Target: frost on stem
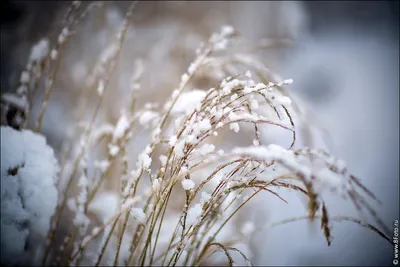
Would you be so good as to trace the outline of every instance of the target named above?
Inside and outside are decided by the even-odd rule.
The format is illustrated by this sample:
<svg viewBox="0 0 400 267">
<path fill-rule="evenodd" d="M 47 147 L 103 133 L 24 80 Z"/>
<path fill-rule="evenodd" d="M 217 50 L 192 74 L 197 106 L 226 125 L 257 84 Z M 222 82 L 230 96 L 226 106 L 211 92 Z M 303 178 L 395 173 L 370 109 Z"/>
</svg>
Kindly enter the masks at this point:
<svg viewBox="0 0 400 267">
<path fill-rule="evenodd" d="M 131 210 L 131 214 L 135 220 L 136 219 L 138 222 L 142 223 L 146 222 L 145 221 L 146 216 L 143 210 L 144 209 L 138 208 L 132 208 Z"/>
<path fill-rule="evenodd" d="M 5 105 L 2 111 L 2 120 L 8 125 L 16 129 L 20 129 L 24 124 L 29 114 L 30 107 L 32 103 L 29 103 L 28 96 L 28 91 L 29 91 L 33 81 L 37 81 L 40 77 L 43 69 L 44 63 L 49 53 L 50 44 L 48 39 L 43 38 L 36 44 L 32 47 L 30 53 L 26 67 L 22 72 L 20 76 L 20 84 L 15 93 L 6 93 L 2 94 L 2 100 L 5 104 Z"/>
<path fill-rule="evenodd" d="M 115 127 L 113 135 L 113 140 L 114 142 L 122 137 L 128 129 L 129 127 L 129 120 L 126 113 L 124 112 L 123 111 Z"/>
<path fill-rule="evenodd" d="M 66 40 L 68 36 L 69 32 L 69 29 L 66 27 L 64 27 L 58 37 L 58 42 L 59 44 L 63 44 Z"/>
<path fill-rule="evenodd" d="M 146 128 L 150 126 L 156 124 L 154 123 L 158 118 L 159 120 L 159 114 L 158 112 L 150 111 L 144 111 L 140 117 L 139 120 L 140 125 Z"/>
<path fill-rule="evenodd" d="M 191 113 L 194 109 L 198 110 L 199 109 L 201 104 L 201 100 L 205 97 L 206 93 L 205 91 L 201 90 L 192 90 L 187 92 L 182 93 L 178 100 L 175 104 L 172 110 L 172 113 L 177 114 L 181 113 L 186 115 Z"/>
<path fill-rule="evenodd" d="M 44 38 L 45 39 L 41 39 L 37 44 L 33 46 L 30 52 L 29 61 L 32 62 L 40 62 L 44 60 L 47 56 L 49 52 L 50 46 L 49 40 Z"/>
<path fill-rule="evenodd" d="M 182 181 L 182 186 L 184 189 L 185 190 L 191 190 L 195 187 L 195 183 L 190 179 L 185 179 L 183 180 Z"/>
</svg>

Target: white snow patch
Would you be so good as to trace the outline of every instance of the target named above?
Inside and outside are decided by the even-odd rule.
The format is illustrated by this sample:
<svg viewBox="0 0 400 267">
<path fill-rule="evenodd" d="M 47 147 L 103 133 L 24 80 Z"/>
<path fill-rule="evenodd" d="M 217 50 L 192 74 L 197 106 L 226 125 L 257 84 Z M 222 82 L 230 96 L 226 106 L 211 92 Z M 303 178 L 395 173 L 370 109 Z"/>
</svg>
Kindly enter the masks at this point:
<svg viewBox="0 0 400 267">
<path fill-rule="evenodd" d="M 192 190 L 195 186 L 195 182 L 194 184 L 193 180 L 189 179 L 185 179 L 182 181 L 182 185 L 185 191 L 186 190 Z"/>
<path fill-rule="evenodd" d="M 34 242 L 37 248 L 44 244 L 50 225 L 50 219 L 54 212 L 58 201 L 58 193 L 55 186 L 59 169 L 57 161 L 54 155 L 53 149 L 46 144 L 46 140 L 42 135 L 34 133 L 29 130 L 17 131 L 9 127 L 1 127 L 1 234 L 1 260 L 2 264 L 15 264 L 20 263 L 29 251 L 24 251 L 25 244 Z"/>
<path fill-rule="evenodd" d="M 206 91 L 200 90 L 195 89 L 187 92 L 182 93 L 178 99 L 173 107 L 171 112 L 174 114 L 182 113 L 187 114 L 191 113 L 194 109 L 199 109 L 201 104 L 201 102 L 206 95 Z"/>
</svg>

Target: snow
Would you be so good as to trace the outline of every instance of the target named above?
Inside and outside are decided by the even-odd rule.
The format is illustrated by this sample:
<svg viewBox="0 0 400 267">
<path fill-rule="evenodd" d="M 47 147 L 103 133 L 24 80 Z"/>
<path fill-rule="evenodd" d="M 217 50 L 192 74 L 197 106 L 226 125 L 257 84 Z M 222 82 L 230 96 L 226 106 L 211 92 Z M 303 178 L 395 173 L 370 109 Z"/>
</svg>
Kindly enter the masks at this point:
<svg viewBox="0 0 400 267">
<path fill-rule="evenodd" d="M 152 111 L 144 111 L 142 115 L 140 116 L 139 121 L 140 125 L 145 126 L 149 125 L 150 122 L 158 118 L 159 116 L 160 115 L 156 112 Z"/>
<path fill-rule="evenodd" d="M 138 163 L 138 167 L 143 167 L 145 169 L 149 169 L 149 168 L 151 164 L 152 160 L 147 153 L 145 153 L 146 151 L 142 153 L 139 156 Z"/>
<path fill-rule="evenodd" d="M 100 231 L 100 227 L 95 227 L 94 229 L 93 227 L 92 234 L 93 235 L 97 235 Z"/>
<path fill-rule="evenodd" d="M 211 197 L 211 195 L 205 192 L 203 192 L 202 191 L 201 196 L 200 204 L 203 205 L 209 201 L 210 201 Z"/>
<path fill-rule="evenodd" d="M 254 87 L 246 86 L 245 87 L 243 90 L 244 95 L 245 94 L 249 94 L 254 91 Z"/>
<path fill-rule="evenodd" d="M 206 96 L 206 92 L 202 90 L 199 90 L 195 89 L 190 91 L 184 92 L 182 93 L 176 102 L 171 111 L 174 114 L 181 114 L 179 113 L 187 114 L 191 113 L 194 109 L 199 109 L 201 104 L 202 99 Z"/>
<path fill-rule="evenodd" d="M 245 72 L 245 76 L 249 78 L 253 77 L 252 76 L 251 72 L 248 70 Z"/>
<path fill-rule="evenodd" d="M 50 54 L 50 58 L 53 60 L 56 60 L 58 55 L 58 51 L 56 49 L 52 49 Z"/>
<path fill-rule="evenodd" d="M 28 71 L 23 71 L 21 74 L 20 79 L 20 83 L 28 83 L 30 79 L 30 75 Z"/>
<path fill-rule="evenodd" d="M 86 187 L 88 184 L 88 177 L 87 179 L 86 175 L 82 174 L 78 180 L 78 186 L 82 187 Z"/>
<path fill-rule="evenodd" d="M 211 153 L 215 150 L 215 146 L 212 144 L 204 144 L 199 148 L 198 153 L 199 151 L 200 155 L 205 155 Z"/>
<path fill-rule="evenodd" d="M 98 168 L 103 174 L 110 165 L 110 162 L 107 160 L 103 160 L 99 161 L 95 160 L 94 163 L 95 168 Z"/>
<path fill-rule="evenodd" d="M 147 145 L 143 151 L 143 153 L 144 153 L 149 155 L 152 151 L 151 147 L 148 145 Z"/>
<path fill-rule="evenodd" d="M 192 62 L 188 68 L 188 71 L 187 71 L 189 75 L 192 75 L 194 73 L 198 66 L 193 62 L 193 64 Z"/>
<path fill-rule="evenodd" d="M 218 51 L 225 50 L 227 47 L 229 43 L 230 42 L 226 39 L 222 39 L 222 40 L 216 43 L 215 44 L 213 48 L 214 51 Z"/>
<path fill-rule="evenodd" d="M 231 101 L 236 101 L 234 100 L 238 99 L 238 95 L 236 93 L 231 96 Z"/>
<path fill-rule="evenodd" d="M 267 87 L 266 85 L 262 83 L 259 83 L 254 86 L 254 90 L 258 90 L 263 89 Z"/>
<path fill-rule="evenodd" d="M 189 81 L 190 76 L 186 73 L 181 76 L 180 88 L 183 88 L 185 84 Z"/>
<path fill-rule="evenodd" d="M 238 123 L 231 123 L 230 125 L 230 129 L 237 133 L 239 132 L 240 128 Z"/>
<path fill-rule="evenodd" d="M 135 88 L 135 85 L 141 86 L 139 85 L 141 84 L 136 82 L 142 77 L 145 68 L 144 63 L 142 59 L 139 59 L 135 61 L 134 65 L 134 69 L 132 74 L 131 83 L 132 85 L 133 83 L 132 89 L 138 89 L 140 88 Z"/>
<path fill-rule="evenodd" d="M 230 94 L 232 90 L 233 89 L 238 86 L 240 85 L 240 83 L 238 79 L 234 79 L 226 83 L 222 89 L 223 94 L 226 95 Z"/>
<path fill-rule="evenodd" d="M 23 253 L 30 253 L 30 251 L 24 251 L 25 244 L 35 242 L 37 247 L 43 244 L 50 226 L 50 219 L 54 212 L 58 201 L 58 193 L 55 186 L 57 177 L 58 167 L 57 161 L 54 156 L 53 149 L 46 144 L 46 139 L 42 136 L 27 130 L 20 132 L 8 127 L 1 126 L 1 133 L 1 239 L 2 255 L 1 262 L 5 264 L 16 264 L 24 257 Z"/>
<path fill-rule="evenodd" d="M 257 100 L 256 99 L 252 99 L 251 101 L 251 105 L 250 106 L 252 110 L 255 110 L 259 108 L 259 104 Z"/>
<path fill-rule="evenodd" d="M 121 138 L 129 127 L 129 120 L 126 114 L 123 112 L 120 117 L 117 123 L 113 134 L 114 140 L 117 140 Z"/>
<path fill-rule="evenodd" d="M 211 48 L 215 51 L 218 51 L 225 50 L 227 47 L 229 43 L 229 40 L 226 38 L 229 37 L 234 33 L 234 29 L 232 26 L 226 25 L 227 26 L 222 26 L 221 31 L 220 33 L 215 33 L 211 36 L 210 41 L 212 45 L 213 43 L 213 48 Z"/>
<path fill-rule="evenodd" d="M 258 139 L 254 139 L 253 141 L 253 145 L 256 147 L 260 145 L 260 141 Z"/>
<path fill-rule="evenodd" d="M 85 62 L 81 61 L 76 61 L 73 66 L 70 74 L 73 82 L 77 84 L 82 84 L 85 79 L 89 76 L 88 81 L 86 82 L 89 84 L 94 84 L 95 82 L 94 78 L 90 76 L 89 75 L 89 69 Z M 90 79 L 90 83 L 89 81 Z"/>
<path fill-rule="evenodd" d="M 343 181 L 340 176 L 334 173 L 328 169 L 324 168 L 317 171 L 316 175 L 318 179 L 315 183 L 315 188 L 321 192 L 323 189 L 334 190 L 338 190 L 342 189 L 344 185 Z"/>
<path fill-rule="evenodd" d="M 2 177 L 1 184 L 1 258 L 1 264 L 11 265 L 18 264 L 21 257 L 25 255 L 24 247 L 29 235 L 29 231 L 25 226 L 29 221 L 29 213 L 23 208 L 23 204 L 18 192 L 20 190 L 20 186 L 17 180 L 13 179 L 13 177 Z M 4 218 L 9 218 L 8 220 Z"/>
<path fill-rule="evenodd" d="M 189 179 L 185 179 L 182 181 L 182 185 L 184 189 L 184 190 L 188 191 L 193 189 L 195 186 L 195 182 L 194 184 L 193 180 Z"/>
<path fill-rule="evenodd" d="M 253 222 L 251 221 L 246 221 L 243 225 L 241 229 L 241 233 L 246 236 L 247 236 L 251 235 L 255 230 L 255 227 Z"/>
<path fill-rule="evenodd" d="M 105 81 L 101 79 L 100 81 L 99 79 L 97 90 L 98 95 L 101 96 L 103 95 L 105 87 L 104 82 Z"/>
<path fill-rule="evenodd" d="M 196 144 L 197 139 L 196 136 L 192 135 L 187 135 L 185 140 L 186 140 L 187 143 L 192 144 Z"/>
<path fill-rule="evenodd" d="M 202 213 L 202 208 L 201 204 L 198 203 L 191 207 L 188 211 L 186 221 L 188 225 L 190 225 L 195 224 L 197 220 L 198 220 Z"/>
<path fill-rule="evenodd" d="M 95 142 L 96 141 L 101 137 L 104 135 L 106 135 L 111 134 L 114 130 L 114 126 L 108 123 L 104 123 L 93 130 L 92 134 L 92 138 Z"/>
<path fill-rule="evenodd" d="M 182 174 L 186 174 L 188 171 L 188 167 L 184 166 L 182 166 L 180 171 Z"/>
<path fill-rule="evenodd" d="M 174 149 L 174 153 L 179 157 L 183 157 L 184 155 L 185 142 L 186 141 L 182 140 L 180 141 L 175 145 Z"/>
<path fill-rule="evenodd" d="M 180 91 L 177 89 L 175 89 L 172 93 L 172 98 L 174 99 L 178 96 Z"/>
<path fill-rule="evenodd" d="M 289 85 L 293 83 L 293 79 L 287 79 L 281 82 L 285 85 Z"/>
<path fill-rule="evenodd" d="M 295 157 L 293 151 L 284 148 L 274 144 L 271 144 L 267 146 L 259 146 L 255 147 L 255 146 L 240 148 L 236 148 L 231 152 L 234 154 L 243 154 L 251 156 L 260 159 L 262 159 L 268 162 L 274 160 L 279 160 L 281 164 L 288 168 L 292 171 L 296 171 L 302 174 L 307 180 L 311 175 L 311 170 L 306 166 L 298 161 Z"/>
<path fill-rule="evenodd" d="M 17 91 L 17 95 L 22 95 L 27 93 L 27 89 L 28 90 L 26 85 L 20 85 L 17 90 L 16 93 Z"/>
<path fill-rule="evenodd" d="M 9 93 L 4 93 L 3 95 L 2 93 L 2 98 L 4 101 L 14 105 L 19 108 L 21 109 L 25 109 L 25 108 L 28 104 L 26 97 L 19 97 L 13 94 Z"/>
<path fill-rule="evenodd" d="M 160 191 L 161 187 L 161 178 L 157 178 L 159 179 L 156 179 L 153 181 L 152 190 L 154 193 L 158 193 Z"/>
<path fill-rule="evenodd" d="M 199 132 L 203 132 L 207 131 L 211 129 L 211 124 L 209 119 L 206 118 L 197 123 L 197 131 Z"/>
<path fill-rule="evenodd" d="M 108 148 L 109 150 L 109 154 L 112 156 L 116 156 L 118 153 L 120 149 L 119 147 L 115 145 L 109 144 Z"/>
<path fill-rule="evenodd" d="M 169 139 L 169 144 L 171 147 L 175 146 L 177 141 L 177 137 L 175 136 L 171 136 L 170 141 Z"/>
<path fill-rule="evenodd" d="M 274 99 L 272 99 L 273 104 L 275 105 L 279 105 L 290 106 L 292 101 L 291 100 L 290 98 L 286 96 L 282 96 L 276 95 Z"/>
<path fill-rule="evenodd" d="M 143 210 L 144 209 L 138 208 L 132 208 L 131 210 L 131 214 L 138 222 L 143 223 L 145 222 L 146 216 Z"/>
<path fill-rule="evenodd" d="M 233 34 L 234 32 L 235 31 L 233 26 L 229 25 L 225 25 L 221 27 L 221 35 L 224 36 L 228 36 Z"/>
<path fill-rule="evenodd" d="M 165 166 L 167 161 L 168 157 L 164 155 L 160 155 L 160 157 L 159 158 L 162 166 Z"/>
<path fill-rule="evenodd" d="M 67 37 L 69 33 L 69 29 L 66 27 L 64 27 L 58 38 L 58 42 L 59 44 L 63 44 L 66 40 Z"/>
<path fill-rule="evenodd" d="M 104 193 L 99 193 L 89 205 L 89 211 L 95 213 L 102 222 L 105 222 L 109 220 L 117 211 L 119 202 L 119 198 L 117 194 L 108 192 L 102 192 Z"/>
<path fill-rule="evenodd" d="M 49 52 L 49 40 L 47 39 L 41 39 L 38 43 L 33 46 L 30 53 L 29 60 L 30 61 L 40 62 L 44 60 Z"/>
<path fill-rule="evenodd" d="M 159 128 L 154 129 L 152 133 L 152 142 L 157 143 L 160 141 L 161 128 L 157 127 Z"/>
</svg>

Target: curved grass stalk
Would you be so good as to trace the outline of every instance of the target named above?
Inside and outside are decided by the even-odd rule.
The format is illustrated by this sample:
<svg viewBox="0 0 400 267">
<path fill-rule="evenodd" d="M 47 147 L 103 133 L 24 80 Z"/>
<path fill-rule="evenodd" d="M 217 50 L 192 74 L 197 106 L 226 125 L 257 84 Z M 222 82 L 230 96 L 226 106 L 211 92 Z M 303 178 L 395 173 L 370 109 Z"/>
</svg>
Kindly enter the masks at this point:
<svg viewBox="0 0 400 267">
<path fill-rule="evenodd" d="M 368 223 L 366 223 L 358 219 L 350 217 L 344 216 L 335 216 L 330 218 L 331 221 L 341 222 L 345 221 L 348 222 L 352 222 L 361 226 L 367 228 L 371 230 L 393 245 L 393 244 L 392 240 L 376 227 Z M 286 224 L 298 221 L 309 219 L 309 217 L 307 216 L 299 216 L 301 217 L 296 217 L 290 218 L 273 223 L 268 226 L 269 228 L 275 227 Z M 315 218 L 322 219 L 322 215 L 315 215 Z"/>
</svg>

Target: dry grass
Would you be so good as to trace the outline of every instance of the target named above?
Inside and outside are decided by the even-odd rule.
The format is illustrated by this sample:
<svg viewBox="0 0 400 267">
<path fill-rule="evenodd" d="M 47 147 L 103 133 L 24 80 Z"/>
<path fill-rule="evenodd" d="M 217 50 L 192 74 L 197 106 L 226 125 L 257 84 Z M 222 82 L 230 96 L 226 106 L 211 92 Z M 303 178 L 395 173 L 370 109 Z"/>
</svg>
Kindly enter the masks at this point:
<svg viewBox="0 0 400 267">
<path fill-rule="evenodd" d="M 91 76 L 92 82 L 81 94 L 78 116 L 79 126 L 70 140 L 66 140 L 64 150 L 60 152 L 60 201 L 49 232 L 47 245 L 43 254 L 42 263 L 62 265 L 68 264 L 121 265 L 201 265 L 213 263 L 211 256 L 220 250 L 226 257 L 220 264 L 235 265 L 232 253 L 239 253 L 246 263 L 251 263 L 247 256 L 233 246 L 244 237 L 232 232 L 230 240 L 219 240 L 219 236 L 239 211 L 261 192 L 273 195 L 286 202 L 276 189 L 287 188 L 308 198 L 308 216 L 282 221 L 273 226 L 304 219 L 321 220 L 321 227 L 328 244 L 331 245 L 331 222 L 347 220 L 369 228 L 390 242 L 384 232 L 388 230 L 362 194 L 376 201 L 375 196 L 338 161 L 323 151 L 306 148 L 295 148 L 296 138 L 295 117 L 302 116 L 299 107 L 289 101 L 285 88 L 291 81 L 276 81 L 271 73 L 258 61 L 242 55 L 228 52 L 226 46 L 237 35 L 228 27 L 213 35 L 208 42 L 198 49 L 193 63 L 182 77 L 180 84 L 162 108 L 145 107 L 141 109 L 136 108 L 137 94 L 140 87 L 141 65 L 136 66 L 137 74 L 132 78 L 130 102 L 115 125 L 101 128 L 97 122 L 110 81 L 113 77 L 136 3 L 132 3 L 127 12 L 122 26 L 109 48 L 109 56 L 96 65 Z M 17 119 L 21 128 L 28 126 L 28 120 L 35 121 L 34 131 L 40 131 L 47 105 L 51 99 L 53 83 L 57 76 L 65 44 L 79 27 L 79 23 L 95 5 L 89 4 L 83 9 L 78 2 L 74 2 L 66 17 L 63 29 L 52 51 L 40 62 L 31 62 L 27 69 L 33 78 L 24 84 L 25 88 L 16 97 L 29 99 L 21 114 L 27 115 Z M 331 217 L 319 191 L 321 183 L 335 179 L 336 185 L 328 187 L 349 200 L 358 210 L 374 217 L 378 227 L 350 217 Z M 254 144 L 247 148 L 234 149 L 230 152 L 215 151 L 215 146 L 211 144 L 222 130 L 229 128 L 238 132 L 239 124 L 243 127 L 250 125 L 254 130 Z M 118 205 L 117 212 L 105 221 L 99 220 L 89 207 L 110 180 L 117 185 Z M 202 90 L 201 97 L 192 95 L 188 88 L 191 81 L 200 75 L 204 77 L 212 74 L 211 64 L 231 67 L 236 73 L 214 84 L 213 88 Z M 150 128 L 152 132 L 152 140 L 138 157 L 136 168 L 128 165 L 128 144 L 134 142 L 136 134 L 145 126 L 140 123 L 151 111 L 155 116 L 144 124 L 156 121 Z M 263 145 L 260 136 L 261 125 L 281 128 L 292 133 L 292 142 L 285 148 Z M 83 114 L 87 114 L 86 104 L 90 102 L 86 90 L 99 92 L 90 119 L 82 123 Z M 44 92 L 38 115 L 34 118 L 31 111 L 33 106 L 38 104 L 35 95 L 44 80 Z M 182 114 L 174 110 L 182 97 L 197 101 L 197 106 L 186 107 Z M 102 154 L 95 155 L 99 145 L 107 150 L 103 167 L 93 167 L 94 162 L 101 160 Z M 252 76 L 239 71 L 239 66 L 251 70 Z M 66 230 L 61 227 L 62 220 L 72 222 Z M 164 155 L 160 164 L 155 163 L 157 155 Z M 317 160 L 320 164 L 319 170 L 313 166 Z M 169 218 L 177 218 L 172 224 Z M 265 112 L 262 116 L 256 110 Z"/>
</svg>

